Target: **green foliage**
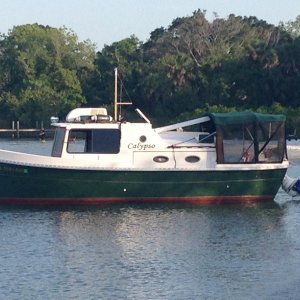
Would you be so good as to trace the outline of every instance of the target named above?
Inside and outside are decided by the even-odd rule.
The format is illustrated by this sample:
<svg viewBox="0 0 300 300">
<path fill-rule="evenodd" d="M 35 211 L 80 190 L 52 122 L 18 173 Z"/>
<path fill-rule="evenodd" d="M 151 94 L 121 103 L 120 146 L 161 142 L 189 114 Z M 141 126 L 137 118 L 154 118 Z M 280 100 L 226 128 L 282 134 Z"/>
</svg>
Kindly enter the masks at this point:
<svg viewBox="0 0 300 300">
<path fill-rule="evenodd" d="M 300 130 L 300 107 L 294 107 L 296 108 L 290 107 L 285 107 L 280 104 L 275 102 L 270 107 L 264 106 L 260 106 L 257 110 L 257 112 L 264 113 L 277 114 L 281 114 L 286 115 L 287 119 L 286 125 L 286 129 L 287 133 L 293 133 L 295 129 L 299 134 Z"/>
<path fill-rule="evenodd" d="M 160 36 L 146 45 L 151 58 L 148 62 L 158 62 L 161 69 L 160 74 L 165 73 L 166 77 L 172 79 L 171 84 L 165 85 L 164 94 L 156 90 L 152 91 L 160 101 L 162 111 L 172 111 L 175 103 L 177 107 L 171 117 L 185 112 L 193 112 L 200 113 L 208 108 L 212 110 L 225 111 L 228 106 L 230 111 L 247 109 L 256 110 L 262 105 L 274 108 L 273 102 L 285 107 L 292 106 L 296 107 L 300 105 L 299 85 L 300 81 L 299 74 L 300 60 L 298 47 L 299 43 L 298 39 L 292 39 L 287 32 L 280 27 L 276 27 L 254 17 L 243 18 L 230 15 L 227 20 L 217 18 L 210 23 L 205 18 L 205 12 L 197 11 L 192 15 L 194 16 L 175 20 L 168 30 L 160 31 Z M 181 95 L 181 106 L 174 102 L 176 95 Z M 290 109 L 287 113 L 292 116 Z"/>
<path fill-rule="evenodd" d="M 143 43 L 136 37 L 132 36 L 105 46 L 102 50 L 96 53 L 94 45 L 88 41 L 79 42 L 75 33 L 65 28 L 57 29 L 34 24 L 14 27 L 8 34 L 0 36 L 0 118 L 9 121 L 19 119 L 29 125 L 39 119 L 48 120 L 51 115 L 58 115 L 63 118 L 68 110 L 77 106 L 109 106 L 113 103 L 114 91 L 114 68 L 118 68 L 123 85 L 119 90 L 120 98 L 124 101 L 132 101 L 135 107 L 139 107 L 157 124 L 164 124 L 168 121 L 198 116 L 205 112 L 252 110 L 286 114 L 289 132 L 296 127 L 300 133 L 300 57 L 300 16 L 293 21 L 275 26 L 254 17 L 242 17 L 231 14 L 226 18 L 220 18 L 216 15 L 214 20 L 208 21 L 205 11 L 197 10 L 190 16 L 175 19 L 168 28 L 160 27 L 151 32 L 149 40 Z"/>
<path fill-rule="evenodd" d="M 77 37 L 73 32 L 65 28 L 57 29 L 34 24 L 32 25 L 16 26 L 9 32 L 8 36 L 4 36 L 0 42 L 0 46 L 3 50 L 0 57 L 0 95 L 1 117 L 8 119 L 19 120 L 28 125 L 33 125 L 36 120 L 49 120 L 51 115 L 65 116 L 68 110 L 80 105 L 86 101 L 82 91 L 82 84 L 80 76 L 82 70 L 92 70 L 94 67 L 93 63 L 94 57 L 94 48 L 89 42 L 79 43 Z"/>
<path fill-rule="evenodd" d="M 300 36 L 300 15 L 298 15 L 294 21 L 290 21 L 286 23 L 285 24 L 281 22 L 280 26 L 289 33 L 289 34 L 292 38 L 296 38 Z"/>
</svg>

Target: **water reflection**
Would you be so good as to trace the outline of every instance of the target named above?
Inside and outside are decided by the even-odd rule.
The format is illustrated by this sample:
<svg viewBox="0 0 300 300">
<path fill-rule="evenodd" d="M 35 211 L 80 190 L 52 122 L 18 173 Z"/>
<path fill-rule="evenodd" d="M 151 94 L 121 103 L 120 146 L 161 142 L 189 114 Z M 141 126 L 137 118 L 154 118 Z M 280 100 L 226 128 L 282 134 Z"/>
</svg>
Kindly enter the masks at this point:
<svg viewBox="0 0 300 300">
<path fill-rule="evenodd" d="M 290 243 L 282 227 L 282 221 L 285 217 L 278 205 L 274 205 L 248 207 L 242 206 L 192 207 L 178 206 L 150 206 L 146 208 L 139 206 L 110 207 L 99 209 L 95 208 L 58 212 L 56 225 L 58 242 L 63 263 L 70 271 L 64 285 L 71 287 L 66 296 L 75 296 L 71 292 L 72 285 L 82 283 L 88 288 L 96 285 L 101 291 L 106 291 L 110 296 L 146 299 L 154 299 L 165 297 L 193 298 L 197 296 L 221 298 L 225 291 L 228 297 L 246 295 L 252 298 L 258 290 L 265 295 L 264 288 L 279 288 L 286 279 L 282 271 L 288 261 L 287 269 L 292 269 L 292 261 L 287 260 L 283 254 Z"/>
<path fill-rule="evenodd" d="M 232 205 L 199 207 L 182 205 L 127 205 L 99 207 L 38 209 L 0 208 L 0 235 L 4 243 L 1 249 L 0 261 L 2 268 L 0 272 L 1 286 L 10 296 L 12 292 L 33 296 L 41 295 L 50 298 L 57 296 L 64 299 L 83 298 L 98 298 L 100 293 L 104 298 L 117 299 L 123 298 L 136 299 L 187 299 L 204 298 L 225 299 L 239 298 L 250 299 L 258 295 L 267 298 L 277 293 L 290 295 L 296 290 L 295 281 L 300 279 L 299 263 L 299 205 L 294 203 L 283 206 L 274 203 L 266 205 Z M 12 280 L 15 273 L 19 276 Z"/>
</svg>

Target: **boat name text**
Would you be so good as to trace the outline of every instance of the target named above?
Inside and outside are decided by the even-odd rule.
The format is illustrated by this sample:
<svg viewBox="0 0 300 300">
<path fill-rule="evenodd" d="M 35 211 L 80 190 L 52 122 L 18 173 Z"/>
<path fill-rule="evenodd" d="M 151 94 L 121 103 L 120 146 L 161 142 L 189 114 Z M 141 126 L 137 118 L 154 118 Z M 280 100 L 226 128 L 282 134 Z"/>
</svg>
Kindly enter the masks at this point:
<svg viewBox="0 0 300 300">
<path fill-rule="evenodd" d="M 134 144 L 135 143 L 131 143 L 129 144 L 128 145 L 128 149 L 144 150 L 153 149 L 155 148 L 155 144 L 144 144 L 140 143 Z"/>
<path fill-rule="evenodd" d="M 18 167 L 9 166 L 1 165 L 0 168 L 0 172 L 11 173 L 18 173 L 27 174 L 28 172 L 28 170 L 22 167 L 18 168 Z"/>
</svg>

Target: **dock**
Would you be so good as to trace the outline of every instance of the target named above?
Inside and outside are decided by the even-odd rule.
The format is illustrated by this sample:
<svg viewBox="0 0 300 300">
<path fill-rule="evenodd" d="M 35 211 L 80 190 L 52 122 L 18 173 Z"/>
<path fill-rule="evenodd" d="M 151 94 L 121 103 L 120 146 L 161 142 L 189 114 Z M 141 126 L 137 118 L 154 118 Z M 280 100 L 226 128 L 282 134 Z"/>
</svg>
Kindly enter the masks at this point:
<svg viewBox="0 0 300 300">
<path fill-rule="evenodd" d="M 20 128 L 20 125 L 18 120 L 15 124 L 14 120 L 12 123 L 12 128 L 6 129 L 0 128 L 0 138 L 13 138 L 11 139 L 18 138 L 16 139 L 23 138 L 34 138 L 38 139 L 42 130 L 44 130 L 46 139 L 47 138 L 53 138 L 54 136 L 54 129 L 44 129 L 42 121 L 39 127 L 37 122 L 37 128 Z"/>
<path fill-rule="evenodd" d="M 0 129 L 0 138 L 11 138 L 13 139 L 18 138 L 16 139 L 23 138 L 34 138 L 38 139 L 41 130 L 39 129 L 21 129 L 17 130 L 9 129 Z M 53 138 L 54 136 L 54 129 L 45 129 L 45 137 L 48 138 Z"/>
</svg>

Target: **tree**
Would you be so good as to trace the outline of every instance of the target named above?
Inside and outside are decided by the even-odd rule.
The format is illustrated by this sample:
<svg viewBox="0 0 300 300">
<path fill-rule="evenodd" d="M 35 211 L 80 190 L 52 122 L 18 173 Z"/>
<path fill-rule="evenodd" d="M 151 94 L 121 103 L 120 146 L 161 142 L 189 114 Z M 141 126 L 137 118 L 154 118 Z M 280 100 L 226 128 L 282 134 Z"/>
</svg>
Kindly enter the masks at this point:
<svg viewBox="0 0 300 300">
<path fill-rule="evenodd" d="M 290 21 L 286 23 L 285 24 L 281 22 L 280 26 L 290 34 L 292 38 L 296 38 L 300 36 L 300 15 L 298 15 L 294 21 Z"/>
<path fill-rule="evenodd" d="M 89 41 L 83 42 L 79 42 L 75 33 L 65 28 L 56 29 L 48 26 L 34 24 L 28 25 L 16 26 L 9 32 L 7 36 L 3 36 L 0 42 L 1 53 L 0 58 L 0 96 L 1 114 L 8 119 L 17 119 L 29 126 L 33 126 L 36 120 L 49 120 L 51 115 L 65 116 L 66 112 L 73 108 L 86 102 L 82 92 L 82 85 L 84 82 L 84 73 L 93 69 L 93 62 L 95 54 L 94 46 Z"/>
<path fill-rule="evenodd" d="M 120 97 L 128 101 L 138 101 L 139 89 L 139 84 L 143 71 L 141 44 L 137 37 L 133 36 L 117 42 L 115 42 L 111 45 L 106 45 L 102 51 L 98 52 L 95 63 L 96 67 L 96 72 L 93 81 L 93 88 L 95 91 L 93 103 L 100 105 L 109 105 L 113 103 L 114 93 L 114 69 L 118 67 L 118 72 L 120 76 L 119 80 L 123 82 L 125 86 L 123 89 L 120 89 Z"/>
</svg>

